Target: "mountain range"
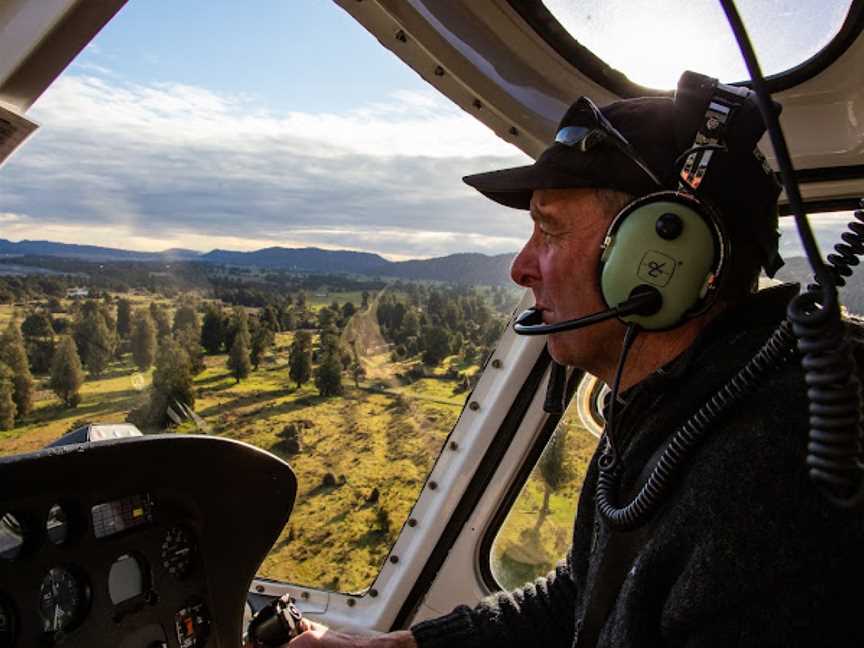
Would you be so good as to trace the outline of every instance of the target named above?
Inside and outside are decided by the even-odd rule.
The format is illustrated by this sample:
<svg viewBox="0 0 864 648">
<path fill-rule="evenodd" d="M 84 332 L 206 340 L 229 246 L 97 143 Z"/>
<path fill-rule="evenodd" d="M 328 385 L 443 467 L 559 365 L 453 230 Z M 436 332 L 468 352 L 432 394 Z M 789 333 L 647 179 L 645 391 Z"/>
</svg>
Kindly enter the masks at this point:
<svg viewBox="0 0 864 648">
<path fill-rule="evenodd" d="M 509 278 L 509 268 L 515 253 L 507 253 L 493 256 L 476 253 L 458 253 L 442 257 L 394 262 L 374 253 L 313 248 L 291 248 L 273 247 L 247 252 L 216 249 L 206 253 L 184 249 L 171 249 L 159 252 L 142 252 L 97 246 L 26 240 L 17 242 L 0 239 L 0 259 L 5 259 L 4 266 L 20 257 L 46 256 L 78 259 L 93 262 L 109 262 L 128 261 L 161 263 L 176 262 L 191 262 L 323 274 L 343 273 L 411 280 L 428 280 L 475 285 L 512 285 Z M 810 281 L 811 273 L 808 262 L 802 257 L 790 257 L 777 276 L 777 280 L 797 282 L 804 286 Z M 853 313 L 864 313 L 864 283 L 853 278 L 840 292 L 841 300 Z M 18 273 L 27 268 L 15 268 Z"/>
<path fill-rule="evenodd" d="M 393 262 L 377 254 L 344 250 L 326 250 L 312 247 L 304 248 L 273 247 L 247 252 L 216 249 L 206 253 L 183 249 L 172 249 L 159 252 L 142 252 L 88 245 L 69 244 L 46 241 L 25 241 L 16 242 L 0 239 L 0 258 L 12 259 L 25 256 L 41 256 L 71 258 L 95 262 L 133 261 L 162 263 L 183 261 L 310 273 L 343 273 L 407 279 L 419 279 L 471 284 L 502 285 L 509 283 L 509 266 L 515 252 L 492 256 L 476 253 L 461 253 L 435 258 Z"/>
</svg>

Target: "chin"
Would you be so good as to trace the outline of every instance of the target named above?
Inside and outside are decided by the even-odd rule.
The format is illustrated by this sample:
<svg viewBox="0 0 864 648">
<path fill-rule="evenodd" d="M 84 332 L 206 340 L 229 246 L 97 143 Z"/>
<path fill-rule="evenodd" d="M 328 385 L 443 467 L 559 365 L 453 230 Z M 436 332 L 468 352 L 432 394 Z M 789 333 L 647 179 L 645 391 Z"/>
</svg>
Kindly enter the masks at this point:
<svg viewBox="0 0 864 648">
<path fill-rule="evenodd" d="M 572 357 L 572 350 L 569 354 L 567 346 L 559 339 L 560 334 L 547 337 L 547 347 L 551 357 L 557 363 L 562 365 L 575 366 L 575 362 L 577 359 Z"/>
</svg>

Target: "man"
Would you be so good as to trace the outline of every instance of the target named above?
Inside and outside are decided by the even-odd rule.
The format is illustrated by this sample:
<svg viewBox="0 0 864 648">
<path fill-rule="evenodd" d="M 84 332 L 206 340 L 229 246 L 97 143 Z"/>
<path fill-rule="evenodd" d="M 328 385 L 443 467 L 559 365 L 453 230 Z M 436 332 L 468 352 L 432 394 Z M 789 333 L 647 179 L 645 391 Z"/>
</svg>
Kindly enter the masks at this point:
<svg viewBox="0 0 864 648">
<path fill-rule="evenodd" d="M 861 516 L 830 506 L 806 475 L 807 398 L 798 363 L 778 362 L 767 379 L 713 424 L 696 452 L 690 456 L 656 510 L 633 531 L 619 531 L 597 510 L 598 459 L 592 461 L 582 490 L 571 550 L 553 573 L 514 592 L 494 595 L 472 609 L 461 605 L 447 616 L 420 623 L 409 630 L 366 638 L 352 637 L 314 625 L 290 646 L 619 646 L 864 646 L 864 627 L 858 622 L 852 586 L 864 582 L 864 527 Z M 647 98 L 611 103 L 598 118 L 584 98 L 572 106 L 559 124 L 558 139 L 531 166 L 468 177 L 465 181 L 503 205 L 530 210 L 534 231 L 512 265 L 512 280 L 531 289 L 544 324 L 558 323 L 606 310 L 601 284 L 601 256 L 611 221 L 629 202 L 663 187 L 691 191 L 714 208 L 727 241 L 725 265 L 713 294 L 672 329 L 638 332 L 625 362 L 622 353 L 627 325 L 617 319 L 548 336 L 548 348 L 555 361 L 591 372 L 611 385 L 620 372 L 613 435 L 617 451 L 621 506 L 631 500 L 666 440 L 747 363 L 781 322 L 795 287 L 779 287 L 753 294 L 761 267 L 771 274 L 778 268 L 776 202 L 780 189 L 753 149 L 764 127 L 729 133 L 729 144 L 716 151 L 697 189 L 678 185 L 689 156 L 711 150 L 698 144 L 707 102 L 693 107 L 680 88 L 678 98 Z M 567 142 L 568 129 L 581 129 L 579 143 Z M 585 145 L 589 135 L 600 143 Z"/>
</svg>

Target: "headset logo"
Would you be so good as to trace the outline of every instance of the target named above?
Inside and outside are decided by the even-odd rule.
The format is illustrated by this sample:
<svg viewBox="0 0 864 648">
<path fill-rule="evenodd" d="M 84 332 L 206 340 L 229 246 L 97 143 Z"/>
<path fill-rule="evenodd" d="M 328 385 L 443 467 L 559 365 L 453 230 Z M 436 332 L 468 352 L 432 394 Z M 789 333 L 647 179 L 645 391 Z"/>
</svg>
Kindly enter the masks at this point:
<svg viewBox="0 0 864 648">
<path fill-rule="evenodd" d="M 677 266 L 676 260 L 667 255 L 657 251 L 649 251 L 645 253 L 640 262 L 638 273 L 638 277 L 645 282 L 658 287 L 665 287 L 671 279 Z"/>
</svg>

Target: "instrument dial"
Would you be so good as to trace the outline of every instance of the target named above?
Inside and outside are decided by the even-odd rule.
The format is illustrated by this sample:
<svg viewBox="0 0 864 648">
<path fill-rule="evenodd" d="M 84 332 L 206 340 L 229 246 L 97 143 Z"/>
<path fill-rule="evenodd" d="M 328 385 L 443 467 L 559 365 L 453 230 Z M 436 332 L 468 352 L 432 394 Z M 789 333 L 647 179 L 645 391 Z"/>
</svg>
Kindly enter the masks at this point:
<svg viewBox="0 0 864 648">
<path fill-rule="evenodd" d="M 164 568 L 175 577 L 182 578 L 188 574 L 191 569 L 194 549 L 190 534 L 181 527 L 173 527 L 166 534 L 162 544 L 161 553 Z"/>
<path fill-rule="evenodd" d="M 61 567 L 55 567 L 50 570 L 42 581 L 40 592 L 40 612 L 43 622 L 43 629 L 50 633 L 63 633 L 72 630 L 83 620 L 89 601 L 89 588 L 68 569 Z"/>
</svg>

